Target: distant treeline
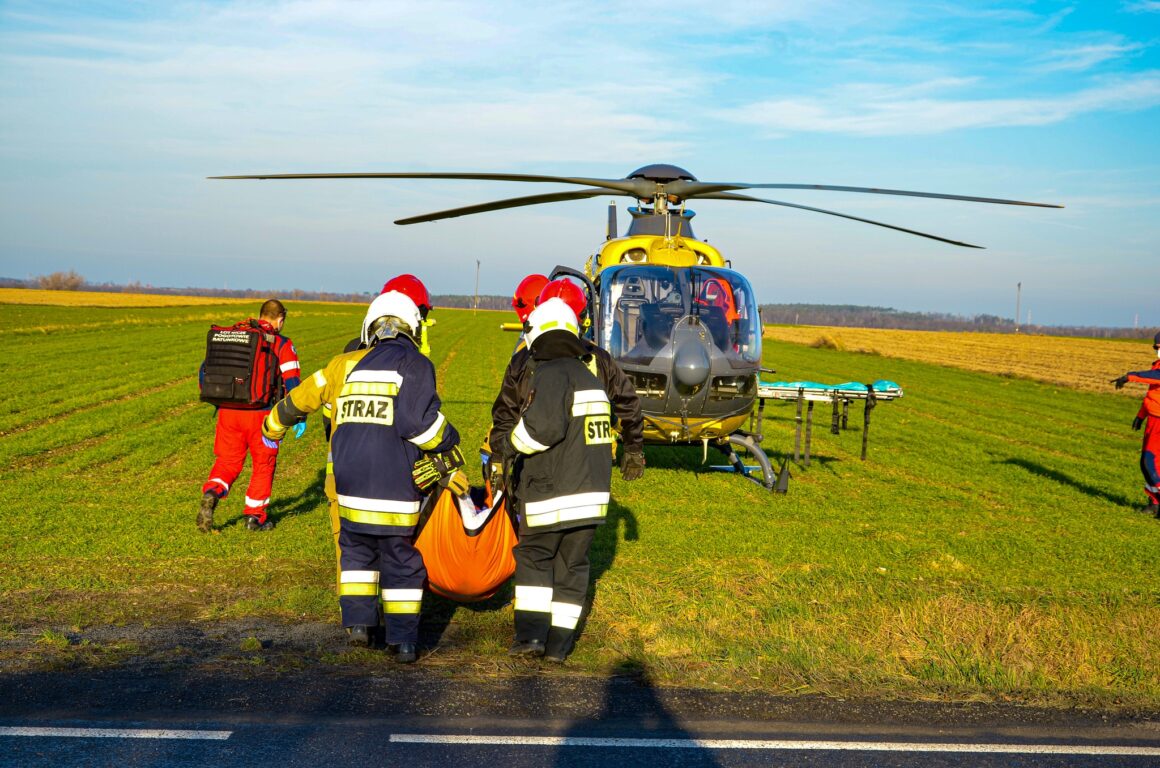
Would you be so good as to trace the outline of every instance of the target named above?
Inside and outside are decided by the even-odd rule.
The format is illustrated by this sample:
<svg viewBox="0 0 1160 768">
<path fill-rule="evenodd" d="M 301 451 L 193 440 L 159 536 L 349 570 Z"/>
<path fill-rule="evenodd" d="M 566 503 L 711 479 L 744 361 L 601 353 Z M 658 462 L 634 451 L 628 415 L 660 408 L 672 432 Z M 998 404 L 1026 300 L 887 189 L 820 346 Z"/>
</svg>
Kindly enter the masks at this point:
<svg viewBox="0 0 1160 768">
<path fill-rule="evenodd" d="M 1013 319 L 987 314 L 968 316 L 929 312 L 904 312 L 893 308 L 847 305 L 787 304 L 770 304 L 759 307 L 764 324 L 807 325 L 915 330 L 966 331 L 1001 333 L 1012 333 L 1017 330 Z M 1023 324 L 1017 328 L 1020 333 L 1101 338 L 1150 338 L 1157 332 L 1157 328 L 1114 328 L 1094 326 L 1052 326 Z"/>
<path fill-rule="evenodd" d="M 907 312 L 885 307 L 845 305 L 793 304 L 765 304 L 760 307 L 762 321 L 767 324 L 808 325 L 916 330 L 964 331 L 1014 333 L 1017 327 L 1012 319 L 986 314 L 968 316 L 929 312 Z M 273 297 L 284 300 L 368 303 L 375 293 L 339 293 L 294 289 L 254 290 L 250 289 L 182 288 L 158 287 L 137 282 L 127 284 L 89 283 L 79 274 L 69 270 L 26 280 L 0 278 L 0 287 L 157 294 L 161 295 L 264 299 Z M 1160 328 L 1022 325 L 1017 329 L 1021 333 L 1100 338 L 1151 338 Z M 431 298 L 436 307 L 511 310 L 511 297 L 490 295 L 476 297 L 468 295 L 436 295 Z"/>
</svg>

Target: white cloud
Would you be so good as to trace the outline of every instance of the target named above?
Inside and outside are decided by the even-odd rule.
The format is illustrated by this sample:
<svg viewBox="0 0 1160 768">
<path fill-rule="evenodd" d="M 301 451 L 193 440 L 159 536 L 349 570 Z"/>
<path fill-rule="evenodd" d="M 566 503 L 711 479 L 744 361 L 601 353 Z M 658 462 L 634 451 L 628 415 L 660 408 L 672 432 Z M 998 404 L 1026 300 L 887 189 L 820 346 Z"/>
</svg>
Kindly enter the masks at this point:
<svg viewBox="0 0 1160 768">
<path fill-rule="evenodd" d="M 1160 105 L 1160 72 L 1147 72 L 1132 76 L 1127 76 L 1064 95 L 1033 98 L 988 98 L 966 99 L 912 97 L 907 93 L 920 94 L 932 90 L 926 83 L 906 87 L 861 85 L 837 88 L 825 96 L 766 100 L 717 113 L 723 120 L 755 126 L 775 135 L 796 132 L 812 132 L 874 136 L 896 136 L 930 134 L 972 128 L 1047 125 L 1091 112 L 1143 110 Z M 959 80 L 938 84 L 958 87 Z"/>
<path fill-rule="evenodd" d="M 1044 57 L 1045 62 L 1041 69 L 1046 72 L 1059 71 L 1084 71 L 1104 62 L 1112 61 L 1143 50 L 1145 46 L 1139 43 L 1102 43 L 1077 46 L 1065 49 L 1053 50 Z"/>
</svg>

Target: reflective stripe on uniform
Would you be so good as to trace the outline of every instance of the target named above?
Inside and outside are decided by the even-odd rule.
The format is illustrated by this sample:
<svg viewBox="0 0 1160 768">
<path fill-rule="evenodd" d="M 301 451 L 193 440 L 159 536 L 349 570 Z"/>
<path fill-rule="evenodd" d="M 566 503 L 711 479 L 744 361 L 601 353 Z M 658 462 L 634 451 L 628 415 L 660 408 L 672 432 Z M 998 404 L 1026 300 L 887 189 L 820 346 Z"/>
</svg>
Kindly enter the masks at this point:
<svg viewBox="0 0 1160 768">
<path fill-rule="evenodd" d="M 375 596 L 378 592 L 379 571 L 359 571 L 353 570 L 351 571 L 342 571 L 340 575 L 339 596 Z"/>
<path fill-rule="evenodd" d="M 338 499 L 340 516 L 352 522 L 366 524 L 391 527 L 411 527 L 417 523 L 420 505 L 418 501 L 410 502 L 347 496 L 339 494 Z"/>
<path fill-rule="evenodd" d="M 394 384 L 396 388 L 401 387 L 404 378 L 398 372 L 394 371 L 362 369 L 363 370 L 353 370 L 346 376 L 346 383 L 357 383 L 361 382 Z"/>
<path fill-rule="evenodd" d="M 398 385 L 391 382 L 379 382 L 347 381 L 343 386 L 339 394 L 339 399 L 352 396 L 366 396 L 371 395 L 392 397 L 398 395 Z"/>
<path fill-rule="evenodd" d="M 246 495 L 245 500 L 245 507 L 250 508 L 260 508 L 268 505 L 269 501 L 269 497 L 262 499 L 254 499 Z"/>
<path fill-rule="evenodd" d="M 601 390 L 584 390 L 574 392 L 572 409 L 571 413 L 573 417 L 589 415 L 607 415 L 612 414 L 608 398 L 605 392 Z"/>
<path fill-rule="evenodd" d="M 576 629 L 582 612 L 582 606 L 574 604 L 559 602 L 551 602 L 551 626 L 567 629 Z"/>
<path fill-rule="evenodd" d="M 420 612 L 423 589 L 383 589 L 381 594 L 385 614 L 416 614 Z"/>
<path fill-rule="evenodd" d="M 316 386 L 320 389 L 324 388 L 327 384 L 327 380 L 323 369 L 319 369 L 314 373 L 312 377 Z"/>
<path fill-rule="evenodd" d="M 553 605 L 552 600 L 553 589 L 549 587 L 541 587 L 516 585 L 515 589 L 514 610 L 535 612 L 550 613 Z"/>
<path fill-rule="evenodd" d="M 222 486 L 224 492 L 228 493 L 231 484 L 225 482 L 224 480 L 218 477 L 210 478 L 210 483 L 216 483 Z"/>
<path fill-rule="evenodd" d="M 604 518 L 607 514 L 607 507 L 610 497 L 609 492 L 592 492 L 556 497 L 551 499 L 525 503 L 525 513 L 528 527 L 539 527 L 586 519 Z"/>
<path fill-rule="evenodd" d="M 282 373 L 285 373 L 292 370 L 300 370 L 300 365 L 298 361 L 291 361 L 281 365 L 280 369 Z"/>
<path fill-rule="evenodd" d="M 523 419 L 521 418 L 511 433 L 510 438 L 513 447 L 519 452 L 525 454 L 532 454 L 546 451 L 550 446 L 544 445 L 531 437 L 528 431 Z"/>
<path fill-rule="evenodd" d="M 433 424 L 424 432 L 409 439 L 409 441 L 417 446 L 422 450 L 429 450 L 435 447 L 442 441 L 447 421 L 445 416 L 440 410 Z"/>
</svg>

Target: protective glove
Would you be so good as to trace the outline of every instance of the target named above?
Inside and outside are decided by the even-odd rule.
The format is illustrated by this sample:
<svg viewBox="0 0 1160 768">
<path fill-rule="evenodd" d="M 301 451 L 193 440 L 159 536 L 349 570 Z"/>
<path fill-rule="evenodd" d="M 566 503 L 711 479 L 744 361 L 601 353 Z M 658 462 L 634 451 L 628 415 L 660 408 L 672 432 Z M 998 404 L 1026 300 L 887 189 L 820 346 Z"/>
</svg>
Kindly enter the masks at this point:
<svg viewBox="0 0 1160 768">
<path fill-rule="evenodd" d="M 470 486 L 468 476 L 461 470 L 457 470 L 440 479 L 440 484 L 444 487 L 450 490 L 457 496 L 463 496 L 468 493 Z"/>
<path fill-rule="evenodd" d="M 416 462 L 413 467 L 412 478 L 419 490 L 424 491 L 431 487 L 435 482 L 451 475 L 465 464 L 464 457 L 457 446 L 442 453 L 427 455 Z"/>
<path fill-rule="evenodd" d="M 279 448 L 280 441 L 273 440 L 263 435 L 262 439 L 263 443 L 267 448 L 275 450 Z"/>
<path fill-rule="evenodd" d="M 1136 416 L 1132 423 L 1132 427 L 1134 431 L 1139 431 L 1143 426 L 1145 421 L 1145 417 Z"/>
<path fill-rule="evenodd" d="M 1123 375 L 1115 379 L 1111 380 L 1117 390 L 1122 389 L 1125 384 L 1128 383 L 1128 375 Z"/>
<path fill-rule="evenodd" d="M 622 456 L 621 463 L 622 478 L 626 481 L 633 481 L 639 479 L 643 476 L 646 464 L 643 450 L 639 448 L 626 450 Z"/>
<path fill-rule="evenodd" d="M 300 439 L 305 432 L 308 424 L 304 421 L 302 421 L 291 428 L 294 433 L 296 439 Z"/>
<path fill-rule="evenodd" d="M 506 490 L 502 463 L 493 463 L 489 464 L 487 478 L 490 484 L 491 490 L 493 497 L 498 494 Z"/>
<path fill-rule="evenodd" d="M 424 456 L 414 463 L 412 474 L 413 482 L 420 491 L 426 491 L 440 479 L 440 473 L 434 457 L 430 456 Z"/>
</svg>

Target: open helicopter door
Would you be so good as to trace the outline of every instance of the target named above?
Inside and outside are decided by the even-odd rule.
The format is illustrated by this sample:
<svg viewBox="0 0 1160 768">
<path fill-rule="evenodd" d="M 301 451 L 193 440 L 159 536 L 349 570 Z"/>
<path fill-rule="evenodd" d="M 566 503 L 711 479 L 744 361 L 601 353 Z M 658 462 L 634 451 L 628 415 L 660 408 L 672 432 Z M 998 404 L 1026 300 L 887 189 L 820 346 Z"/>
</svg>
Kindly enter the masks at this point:
<svg viewBox="0 0 1160 768">
<path fill-rule="evenodd" d="M 474 498 L 484 502 L 482 489 L 473 489 L 469 495 L 460 498 L 448 489 L 440 489 L 427 518 L 422 524 L 414 546 L 422 553 L 431 590 L 440 595 L 461 602 L 477 602 L 491 597 L 515 572 L 515 562 L 511 551 L 518 540 L 508 510 L 506 498 L 501 494 L 493 504 L 477 507 Z"/>
</svg>

